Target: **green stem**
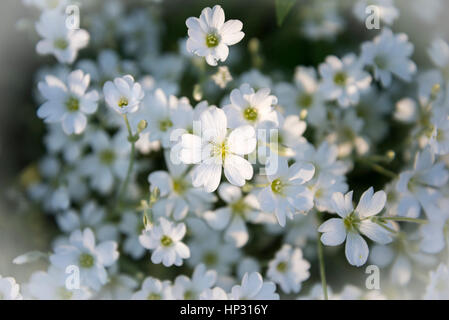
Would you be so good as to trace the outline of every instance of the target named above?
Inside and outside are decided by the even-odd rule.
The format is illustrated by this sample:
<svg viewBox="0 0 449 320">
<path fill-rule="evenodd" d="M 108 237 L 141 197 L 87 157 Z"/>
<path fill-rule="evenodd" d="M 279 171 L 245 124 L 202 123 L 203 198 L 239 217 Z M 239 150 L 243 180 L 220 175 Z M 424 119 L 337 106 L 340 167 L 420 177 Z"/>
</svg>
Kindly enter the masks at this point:
<svg viewBox="0 0 449 320">
<path fill-rule="evenodd" d="M 135 137 L 132 132 L 127 115 L 126 114 L 122 117 L 124 117 L 125 122 L 128 132 L 128 138 L 131 144 L 131 150 L 130 159 L 127 171 L 127 174 L 125 179 L 120 189 L 118 197 L 119 201 L 119 204 L 121 204 L 124 196 L 126 192 L 134 165 L 135 151 Z"/>
<path fill-rule="evenodd" d="M 318 255 L 319 259 L 320 271 L 321 282 L 323 290 L 323 295 L 325 300 L 328 300 L 327 284 L 326 280 L 325 271 L 324 257 L 323 252 L 323 247 L 320 239 L 320 235 L 319 233 L 317 242 L 318 250 Z"/>
<path fill-rule="evenodd" d="M 420 219 L 405 217 L 381 217 L 381 219 L 386 220 L 396 221 L 401 222 L 409 222 L 421 224 L 426 224 L 428 221 L 424 219 Z"/>
</svg>

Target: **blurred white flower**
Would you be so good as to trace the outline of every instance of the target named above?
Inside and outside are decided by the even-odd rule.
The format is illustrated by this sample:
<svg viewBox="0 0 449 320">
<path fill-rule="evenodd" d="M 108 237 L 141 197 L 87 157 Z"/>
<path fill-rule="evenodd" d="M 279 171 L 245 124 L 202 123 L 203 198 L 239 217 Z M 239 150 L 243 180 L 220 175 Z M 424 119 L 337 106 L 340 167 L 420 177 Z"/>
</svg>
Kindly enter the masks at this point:
<svg viewBox="0 0 449 320">
<path fill-rule="evenodd" d="M 324 120 L 326 116 L 326 109 L 323 95 L 320 91 L 317 73 L 313 67 L 308 67 L 298 66 L 295 71 L 293 85 L 289 83 L 283 82 L 276 85 L 275 90 L 276 93 L 279 98 L 279 104 L 287 110 L 288 114 L 299 114 L 303 117 L 307 117 L 307 122 L 315 126 L 320 125 Z"/>
<path fill-rule="evenodd" d="M 109 267 L 116 262 L 119 256 L 118 247 L 117 243 L 112 241 L 105 241 L 97 245 L 94 234 L 91 229 L 88 228 L 83 231 L 79 230 L 74 231 L 70 236 L 68 245 L 62 245 L 55 248 L 54 252 L 50 257 L 50 261 L 52 265 L 63 270 L 72 265 L 79 267 L 80 283 L 95 290 L 99 290 L 102 286 L 108 282 L 108 275 L 105 267 Z"/>
<path fill-rule="evenodd" d="M 346 108 L 359 102 L 360 97 L 360 93 L 368 89 L 371 83 L 371 76 L 362 69 L 362 65 L 354 54 L 349 54 L 345 56 L 341 60 L 335 56 L 328 56 L 325 61 L 326 62 L 319 65 L 319 73 L 323 79 L 319 89 L 327 100 L 336 100 L 341 107 Z"/>
<path fill-rule="evenodd" d="M 157 170 L 151 173 L 148 177 L 151 192 L 155 187 L 159 188 L 160 194 L 160 198 L 154 206 L 153 211 L 157 214 L 161 214 L 172 217 L 176 220 L 181 220 L 185 218 L 189 211 L 195 212 L 199 212 L 210 207 L 211 204 L 216 201 L 216 197 L 212 194 L 206 192 L 202 189 L 192 187 L 192 177 L 188 170 L 188 166 L 183 164 L 177 165 L 172 164 L 170 160 L 166 160 L 169 172 Z"/>
<path fill-rule="evenodd" d="M 228 206 L 220 208 L 213 211 L 208 211 L 204 213 L 204 218 L 211 227 L 216 230 L 224 230 L 224 236 L 226 240 L 231 242 L 237 247 L 242 247 L 247 243 L 249 236 L 246 224 L 247 221 L 256 222 L 258 217 L 259 209 L 260 211 L 259 204 L 255 195 L 251 194 L 243 196 L 240 188 L 223 182 L 218 189 L 218 193 Z"/>
<path fill-rule="evenodd" d="M 416 154 L 413 169 L 404 171 L 400 175 L 396 187 L 401 196 L 400 202 L 398 206 L 398 215 L 418 218 L 422 207 L 430 220 L 436 219 L 441 215 L 441 211 L 438 207 L 437 204 L 442 195 L 438 188 L 444 186 L 447 182 L 449 178 L 449 172 L 446 170 L 444 162 L 439 161 L 435 164 L 435 156 L 429 147 Z"/>
<path fill-rule="evenodd" d="M 0 300 L 22 300 L 23 298 L 21 294 L 20 293 L 20 288 L 19 284 L 17 284 L 15 279 L 11 277 L 2 277 L 0 274 Z"/>
<path fill-rule="evenodd" d="M 280 285 L 282 290 L 286 293 L 291 293 L 289 292 L 298 293 L 301 289 L 301 283 L 308 279 L 310 275 L 309 271 L 310 263 L 304 259 L 300 248 L 294 248 L 290 245 L 284 244 L 280 250 L 276 254 L 273 260 L 270 261 L 268 268 L 267 275 L 271 280 Z"/>
<path fill-rule="evenodd" d="M 82 29 L 69 29 L 66 24 L 67 19 L 66 15 L 56 10 L 49 11 L 44 11 L 41 15 L 40 19 L 36 24 L 36 31 L 43 39 L 37 43 L 36 50 L 40 55 L 52 54 L 62 63 L 73 63 L 77 56 L 79 50 L 87 46 L 89 39 L 89 33 Z"/>
<path fill-rule="evenodd" d="M 425 292 L 424 299 L 429 300 L 445 300 L 449 299 L 449 270 L 447 266 L 441 263 L 436 270 L 430 272 L 430 281 L 427 287 Z"/>
<path fill-rule="evenodd" d="M 362 22 L 365 22 L 369 15 L 374 14 L 376 15 L 376 18 L 378 18 L 388 25 L 392 25 L 394 21 L 399 17 L 399 11 L 394 5 L 393 0 L 358 0 L 353 7 L 353 12 L 357 19 Z M 375 6 L 375 11 L 366 11 L 370 6 Z"/>
<path fill-rule="evenodd" d="M 232 287 L 231 293 L 229 293 L 229 300 L 247 300 L 249 299 L 254 300 L 279 300 L 279 296 L 276 292 L 276 287 L 274 283 L 270 281 L 265 282 L 260 274 L 256 272 L 251 273 L 247 273 L 243 276 L 241 285 L 236 285 Z"/>
<path fill-rule="evenodd" d="M 369 66 L 373 68 L 374 76 L 375 79 L 380 81 L 384 87 L 390 86 L 392 79 L 392 74 L 407 82 L 411 81 L 413 75 L 417 70 L 415 63 L 410 58 L 414 50 L 413 44 L 408 41 L 408 37 L 405 33 L 393 34 L 391 30 L 387 28 L 384 28 L 381 34 L 375 37 L 372 42 L 366 42 L 361 45 L 361 63 L 365 66 Z"/>
<path fill-rule="evenodd" d="M 205 264 L 198 264 L 195 268 L 191 279 L 183 275 L 178 276 L 174 281 L 172 289 L 173 295 L 176 300 L 197 300 L 204 291 L 211 288 L 215 284 L 217 276 L 217 272 L 213 270 L 206 270 Z"/>
<path fill-rule="evenodd" d="M 171 283 L 168 281 L 161 281 L 153 277 L 147 277 L 143 282 L 142 286 L 140 290 L 134 293 L 131 299 L 134 300 L 172 300 Z"/>
<path fill-rule="evenodd" d="M 91 294 L 86 287 L 75 288 L 73 289 L 68 289 L 66 285 L 66 281 L 69 275 L 60 269 L 50 266 L 48 272 L 40 271 L 34 272 L 31 276 L 29 281 L 26 285 L 24 290 L 27 292 L 27 298 L 30 298 L 40 300 L 84 300 L 90 298 Z"/>
<path fill-rule="evenodd" d="M 70 73 L 67 80 L 67 84 L 53 76 L 47 75 L 44 82 L 39 82 L 38 87 L 40 92 L 47 101 L 39 107 L 37 113 L 38 117 L 43 119 L 49 123 L 61 122 L 63 130 L 67 134 L 80 134 L 85 130 L 87 123 L 87 118 L 85 114 L 93 114 L 97 109 L 97 105 L 99 97 L 97 91 L 93 90 L 86 93 L 90 80 L 89 74 L 84 74 L 81 70 L 77 70 Z"/>
</svg>

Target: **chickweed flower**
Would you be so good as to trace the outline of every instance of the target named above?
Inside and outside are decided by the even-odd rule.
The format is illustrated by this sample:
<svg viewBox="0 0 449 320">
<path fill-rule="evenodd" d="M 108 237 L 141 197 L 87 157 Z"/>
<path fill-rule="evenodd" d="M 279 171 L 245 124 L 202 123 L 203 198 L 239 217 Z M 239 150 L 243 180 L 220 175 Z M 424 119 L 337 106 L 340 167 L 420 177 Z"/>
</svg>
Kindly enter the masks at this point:
<svg viewBox="0 0 449 320">
<path fill-rule="evenodd" d="M 225 22 L 225 17 L 223 9 L 218 4 L 212 8 L 204 8 L 199 18 L 191 17 L 186 20 L 186 24 L 188 28 L 188 33 L 189 37 L 186 44 L 187 50 L 192 53 L 205 58 L 207 63 L 212 66 L 216 66 L 218 61 L 225 61 L 229 53 L 229 46 L 233 45 L 243 40 L 244 34 L 241 30 L 243 25 L 241 21 L 237 20 L 229 20 Z"/>
<path fill-rule="evenodd" d="M 67 80 L 67 84 L 55 77 L 50 75 L 46 76 L 45 81 L 38 84 L 39 91 L 47 101 L 38 108 L 37 115 L 49 123 L 54 123 L 61 122 L 63 130 L 67 134 L 79 134 L 83 132 L 87 125 L 87 119 L 86 114 L 93 114 L 97 109 L 99 96 L 97 91 L 93 90 L 86 92 L 90 82 L 90 78 L 89 74 L 84 74 L 82 70 L 77 70 L 70 73 Z"/>
</svg>

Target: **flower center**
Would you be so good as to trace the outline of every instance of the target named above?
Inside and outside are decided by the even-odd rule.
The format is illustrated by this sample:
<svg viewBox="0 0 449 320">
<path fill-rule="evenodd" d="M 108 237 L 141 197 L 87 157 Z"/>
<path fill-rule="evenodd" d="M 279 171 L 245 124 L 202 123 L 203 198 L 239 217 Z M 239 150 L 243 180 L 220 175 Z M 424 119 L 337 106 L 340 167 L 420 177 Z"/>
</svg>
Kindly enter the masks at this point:
<svg viewBox="0 0 449 320">
<path fill-rule="evenodd" d="M 233 213 L 239 215 L 244 216 L 244 215 L 248 208 L 248 205 L 245 203 L 243 199 L 241 199 L 231 205 L 231 209 Z"/>
<path fill-rule="evenodd" d="M 228 147 L 226 141 L 222 142 L 224 143 L 219 144 L 215 144 L 212 149 L 212 156 L 215 158 L 219 158 L 223 160 L 225 159 L 226 155 L 228 152 Z"/>
<path fill-rule="evenodd" d="M 321 198 L 324 194 L 323 189 L 320 188 L 316 190 L 315 195 L 316 198 Z"/>
<path fill-rule="evenodd" d="M 279 273 L 284 273 L 287 269 L 287 263 L 285 262 L 280 262 L 276 267 L 277 271 L 281 272 Z"/>
<path fill-rule="evenodd" d="M 273 192 L 274 193 L 280 195 L 282 194 L 284 187 L 283 183 L 280 178 L 276 179 L 271 183 L 271 188 Z"/>
<path fill-rule="evenodd" d="M 173 126 L 173 124 L 171 120 L 169 119 L 164 119 L 159 122 L 159 127 L 162 132 L 166 132 L 167 130 Z"/>
<path fill-rule="evenodd" d="M 100 162 L 106 165 L 109 165 L 113 163 L 115 159 L 115 154 L 113 150 L 107 149 L 101 152 L 99 156 L 100 158 Z"/>
<path fill-rule="evenodd" d="M 257 109 L 253 107 L 248 107 L 244 110 L 243 114 L 244 118 L 248 121 L 253 122 L 256 120 L 257 120 L 258 114 Z"/>
<path fill-rule="evenodd" d="M 74 293 L 68 290 L 64 287 L 59 287 L 57 290 L 57 296 L 62 300 L 70 300 L 72 298 L 73 294 Z"/>
<path fill-rule="evenodd" d="M 74 112 L 79 110 L 79 100 L 77 98 L 73 97 L 69 97 L 66 102 L 65 104 L 68 111 L 70 112 Z"/>
<path fill-rule="evenodd" d="M 149 300 L 161 300 L 161 298 L 162 298 L 160 294 L 154 293 L 150 293 L 147 298 Z"/>
<path fill-rule="evenodd" d="M 91 255 L 87 253 L 84 253 L 80 255 L 79 259 L 79 263 L 82 268 L 89 268 L 93 267 L 94 263 L 94 257 Z"/>
<path fill-rule="evenodd" d="M 162 246 L 167 247 L 171 246 L 173 244 L 173 240 L 168 236 L 167 235 L 163 235 L 161 238 L 160 243 L 161 241 Z"/>
<path fill-rule="evenodd" d="M 352 213 L 351 213 L 343 219 L 343 222 L 345 227 L 347 231 L 353 231 L 357 229 L 357 225 L 359 221 L 355 216 L 353 211 Z"/>
<path fill-rule="evenodd" d="M 48 0 L 46 1 L 48 8 L 53 9 L 54 9 L 58 6 L 59 2 L 59 0 Z"/>
<path fill-rule="evenodd" d="M 187 300 L 193 300 L 195 296 L 193 292 L 190 290 L 186 290 L 188 291 L 185 291 L 184 295 L 184 299 Z"/>
<path fill-rule="evenodd" d="M 334 76 L 334 80 L 333 78 L 335 84 L 339 86 L 343 86 L 346 84 L 347 78 L 347 74 L 345 72 L 339 71 L 341 72 L 337 72 Z"/>
<path fill-rule="evenodd" d="M 380 69 L 386 69 L 388 64 L 388 60 L 385 56 L 379 55 L 374 58 L 374 62 L 376 66 Z"/>
<path fill-rule="evenodd" d="M 441 142 L 445 140 L 445 135 L 443 130 L 439 129 L 437 129 L 436 140 L 439 142 Z"/>
<path fill-rule="evenodd" d="M 61 50 L 65 50 L 68 46 L 68 43 L 65 39 L 61 38 L 57 38 L 59 39 L 54 40 L 54 47 Z"/>
<path fill-rule="evenodd" d="M 176 193 L 180 195 L 184 193 L 187 189 L 188 186 L 186 182 L 182 179 L 176 179 L 178 180 L 173 180 L 173 189 L 175 192 Z"/>
<path fill-rule="evenodd" d="M 204 255 L 203 259 L 204 263 L 208 266 L 212 266 L 216 265 L 217 261 L 218 261 L 217 256 L 215 252 L 208 252 Z"/>
<path fill-rule="evenodd" d="M 303 94 L 301 94 L 298 96 L 297 103 L 300 107 L 307 109 L 312 105 L 313 101 L 313 96 L 309 94 L 305 93 Z"/>
<path fill-rule="evenodd" d="M 206 36 L 206 43 L 207 47 L 211 48 L 216 47 L 219 43 L 219 39 L 218 35 L 214 33 L 211 33 Z"/>
<path fill-rule="evenodd" d="M 129 101 L 128 100 L 126 97 L 121 97 L 118 102 L 118 106 L 121 108 L 128 106 Z"/>
</svg>

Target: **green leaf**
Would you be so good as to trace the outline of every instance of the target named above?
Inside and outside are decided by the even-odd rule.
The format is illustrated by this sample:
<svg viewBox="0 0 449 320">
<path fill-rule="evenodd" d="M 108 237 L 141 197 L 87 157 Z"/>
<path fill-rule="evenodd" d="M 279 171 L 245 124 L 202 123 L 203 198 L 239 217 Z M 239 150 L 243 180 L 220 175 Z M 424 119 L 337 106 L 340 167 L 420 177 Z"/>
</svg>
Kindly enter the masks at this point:
<svg viewBox="0 0 449 320">
<path fill-rule="evenodd" d="M 286 17 L 292 8 L 296 1 L 297 0 L 275 0 L 276 13 L 278 26 L 281 26 Z"/>
</svg>

